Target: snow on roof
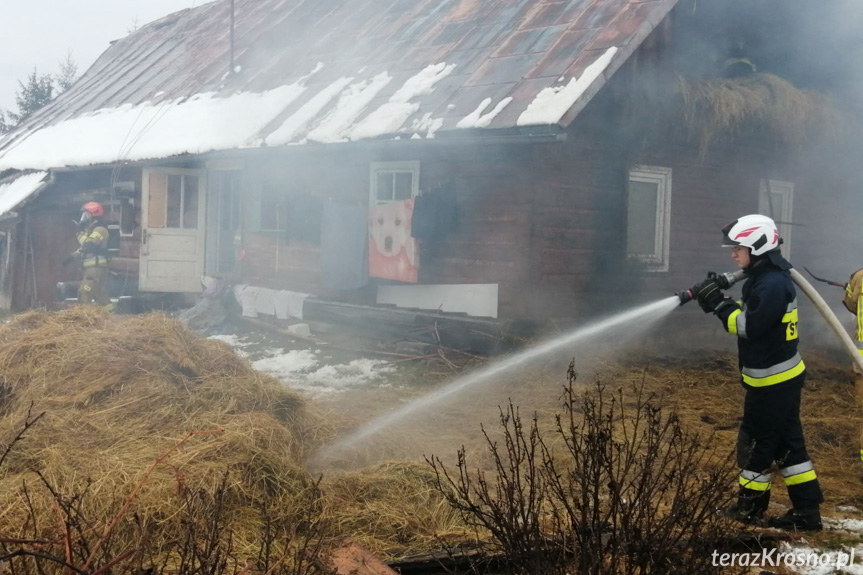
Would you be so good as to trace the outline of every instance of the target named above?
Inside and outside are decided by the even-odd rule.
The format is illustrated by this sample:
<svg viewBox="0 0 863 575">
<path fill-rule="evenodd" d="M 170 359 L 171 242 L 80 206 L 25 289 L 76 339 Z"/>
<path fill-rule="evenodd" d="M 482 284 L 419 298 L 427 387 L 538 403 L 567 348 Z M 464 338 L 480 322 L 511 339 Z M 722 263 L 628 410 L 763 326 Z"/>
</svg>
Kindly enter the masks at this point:
<svg viewBox="0 0 863 575">
<path fill-rule="evenodd" d="M 33 169 L 97 164 L 120 160 L 135 160 L 164 157 L 187 153 L 203 153 L 215 150 L 247 147 L 253 145 L 259 131 L 305 90 L 299 85 L 288 85 L 262 93 L 241 93 L 223 99 L 212 93 L 199 94 L 187 99 L 170 100 L 157 104 L 147 102 L 138 106 L 127 105 L 80 116 L 37 131 L 16 145 L 11 146 L 0 158 L 0 169 L 24 166 Z"/>
<path fill-rule="evenodd" d="M 308 139 L 315 142 L 330 143 L 346 141 L 348 132 L 353 125 L 358 115 L 362 113 L 371 102 L 390 82 L 392 78 L 387 72 L 383 72 L 370 80 L 352 84 L 341 94 L 335 107 L 319 126 L 308 134 Z"/>
<path fill-rule="evenodd" d="M 462 129 L 473 128 L 485 128 L 489 126 L 494 119 L 514 98 L 508 97 L 500 101 L 490 112 L 483 114 L 485 110 L 492 102 L 492 98 L 487 98 L 480 103 L 476 110 L 458 122 L 457 127 Z"/>
<path fill-rule="evenodd" d="M 350 133 L 350 139 L 355 140 L 375 137 L 386 134 L 397 133 L 404 124 L 420 107 L 419 103 L 412 103 L 411 100 L 431 93 L 434 89 L 434 85 L 453 72 L 456 66 L 439 63 L 427 67 L 416 75 L 408 79 L 402 87 L 390 98 L 388 102 L 378 108 L 359 123 Z"/>
<path fill-rule="evenodd" d="M 606 69 L 617 52 L 617 47 L 611 47 L 591 64 L 587 68 L 581 76 L 571 78 L 568 84 L 564 86 L 555 86 L 546 88 L 541 91 L 518 118 L 517 126 L 557 124 L 569 110 L 595 81 Z"/>
<path fill-rule="evenodd" d="M 48 175 L 48 172 L 40 171 L 19 176 L 13 180 L 5 183 L 0 183 L 0 215 L 4 215 L 12 210 L 42 187 Z"/>
<path fill-rule="evenodd" d="M 287 118 L 282 125 L 269 135 L 265 141 L 268 146 L 277 146 L 291 143 L 312 120 L 319 115 L 323 109 L 347 87 L 353 79 L 343 77 L 336 80 L 318 93 L 301 107 L 298 111 Z"/>
<path fill-rule="evenodd" d="M 231 46 L 229 3 L 208 3 L 159 20 L 112 44 L 75 85 L 33 116 L 22 126 L 0 139 L 0 169 L 40 169 L 154 159 L 220 150 L 308 143 L 333 143 L 383 137 L 424 138 L 465 129 L 508 129 L 557 124 L 564 128 L 660 22 L 679 0 L 564 0 L 542 4 L 534 0 L 402 3 L 385 0 L 319 1 L 237 0 L 235 44 Z"/>
</svg>

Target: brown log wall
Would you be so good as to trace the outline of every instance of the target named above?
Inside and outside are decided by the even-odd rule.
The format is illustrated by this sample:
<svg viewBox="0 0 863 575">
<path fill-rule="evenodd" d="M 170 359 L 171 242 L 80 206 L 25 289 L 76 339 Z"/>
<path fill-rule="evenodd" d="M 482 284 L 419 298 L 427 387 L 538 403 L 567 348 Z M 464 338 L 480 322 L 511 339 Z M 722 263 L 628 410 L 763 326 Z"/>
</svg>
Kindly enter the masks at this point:
<svg viewBox="0 0 863 575">
<path fill-rule="evenodd" d="M 321 196 L 347 201 L 367 202 L 370 163 L 376 161 L 420 160 L 420 187 L 428 190 L 449 177 L 456 181 L 460 228 L 445 238 L 434 255 L 424 254 L 420 269 L 420 283 L 500 283 L 500 314 L 504 317 L 581 317 L 665 296 L 695 283 L 709 270 L 726 271 L 734 268 L 728 252 L 720 248 L 720 228 L 737 217 L 757 211 L 761 178 L 795 182 L 794 220 L 804 225 L 793 227 L 792 260 L 843 277 L 863 264 L 855 258 L 861 247 L 856 230 L 860 212 L 849 167 L 841 174 L 831 168 L 829 159 L 814 151 L 798 155 L 774 152 L 755 138 L 745 145 L 718 147 L 703 158 L 697 148 L 683 141 L 669 141 L 634 154 L 617 148 L 615 136 L 589 127 L 582 132 L 573 132 L 565 143 L 416 148 L 417 152 L 382 153 L 352 148 L 326 157 L 330 169 L 322 169 L 318 162 L 301 161 L 267 172 L 267 177 L 298 180 Z M 625 258 L 625 217 L 627 170 L 634 163 L 672 168 L 671 252 L 668 272 L 647 272 Z M 318 248 L 311 245 L 288 245 L 274 234 L 251 234 L 247 266 L 251 279 L 265 285 L 325 294 L 320 287 Z M 373 303 L 376 280 L 372 279 L 369 288 L 352 296 L 353 301 Z"/>
<path fill-rule="evenodd" d="M 857 183 L 863 179 L 852 154 L 819 145 L 796 153 L 776 151 L 757 137 L 733 147 L 716 147 L 705 157 L 687 142 L 667 140 L 639 152 L 621 144 L 621 133 L 608 129 L 588 107 L 584 122 L 576 123 L 564 143 L 407 145 L 378 148 L 354 145 L 314 152 L 292 149 L 246 162 L 244 179 L 280 183 L 288 191 L 303 191 L 336 201 L 368 203 L 370 164 L 377 161 L 420 160 L 420 188 L 428 190 L 451 178 L 457 187 L 459 225 L 432 253 L 423 249 L 419 283 L 498 283 L 501 317 L 581 318 L 669 295 L 700 280 L 707 270 L 726 271 L 734 268 L 727 252 L 719 247 L 721 227 L 738 216 L 757 211 L 761 178 L 789 181 L 795 184 L 793 213 L 792 262 L 840 281 L 862 265 L 863 241 L 859 232 L 861 204 Z M 76 279 L 75 270 L 62 268 L 59 263 L 76 246 L 71 224 L 78 207 L 59 199 L 94 183 L 85 179 L 80 185 L 56 190 L 33 203 L 15 230 L 15 309 L 51 304 L 55 281 Z M 635 164 L 672 167 L 671 251 L 669 272 L 648 273 L 625 258 L 625 216 L 627 168 Z M 282 233 L 248 232 L 244 239 L 247 255 L 244 281 L 258 285 L 296 290 L 357 303 L 373 303 L 378 280 L 372 279 L 367 289 L 329 294 L 320 286 L 320 255 L 318 245 L 287 241 Z M 133 257 L 138 238 L 124 239 L 124 254 Z M 827 290 L 824 295 L 838 306 L 840 293 Z M 250 208 L 253 186 L 243 190 Z M 30 229 L 33 258 L 25 237 Z M 34 264 L 37 278 L 35 295 L 32 289 Z"/>
</svg>

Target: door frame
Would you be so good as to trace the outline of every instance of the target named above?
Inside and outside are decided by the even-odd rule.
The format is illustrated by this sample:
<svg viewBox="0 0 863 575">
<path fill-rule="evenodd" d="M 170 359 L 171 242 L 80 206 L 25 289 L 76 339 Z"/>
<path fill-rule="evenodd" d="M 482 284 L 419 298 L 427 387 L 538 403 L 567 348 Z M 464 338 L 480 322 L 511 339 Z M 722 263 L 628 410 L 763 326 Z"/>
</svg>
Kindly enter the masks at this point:
<svg viewBox="0 0 863 575">
<path fill-rule="evenodd" d="M 207 189 L 206 170 L 168 167 L 151 167 L 142 169 L 141 233 L 141 243 L 139 259 L 139 291 L 167 291 L 163 289 L 152 289 L 150 278 L 147 276 L 149 251 L 148 238 L 156 235 L 165 235 L 166 230 L 170 230 L 170 235 L 179 235 L 196 236 L 197 246 L 196 274 L 199 278 L 204 274 L 206 237 Z M 149 227 L 150 193 L 150 176 L 154 173 L 163 174 L 166 178 L 166 200 L 167 198 L 167 177 L 172 175 L 189 176 L 196 176 L 198 180 L 198 199 L 197 228 L 175 228 L 167 227 L 167 200 L 166 204 L 165 227 L 155 228 Z M 182 221 L 183 210 L 181 202 L 180 216 Z M 188 289 L 180 291 L 188 293 Z"/>
</svg>

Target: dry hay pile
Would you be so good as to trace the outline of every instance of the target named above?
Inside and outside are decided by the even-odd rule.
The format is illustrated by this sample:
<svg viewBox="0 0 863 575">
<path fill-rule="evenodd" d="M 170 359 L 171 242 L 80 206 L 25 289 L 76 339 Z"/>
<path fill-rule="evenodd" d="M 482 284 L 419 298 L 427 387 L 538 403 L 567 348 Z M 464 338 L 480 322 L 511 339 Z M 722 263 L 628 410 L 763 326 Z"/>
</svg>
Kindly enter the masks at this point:
<svg viewBox="0 0 863 575">
<path fill-rule="evenodd" d="M 216 494 L 227 472 L 221 503 L 228 518 L 234 549 L 253 548 L 259 538 L 262 508 L 275 515 L 302 512 L 291 507 L 310 484 L 300 464 L 313 431 L 322 429 L 305 408 L 302 400 L 275 380 L 257 372 L 222 342 L 203 339 L 185 329 L 181 324 L 158 314 L 125 318 L 112 316 L 88 305 L 57 313 L 32 312 L 18 316 L 0 327 L 0 456 L 22 427 L 29 411 L 46 414 L 12 447 L 0 469 L 0 536 L 35 535 L 34 519 L 41 526 L 57 527 L 58 517 L 53 498 L 36 472 L 65 499 L 87 492 L 78 504 L 80 513 L 102 529 L 139 483 L 143 483 L 116 530 L 133 529 L 126 523 L 183 527 L 169 519 L 179 513 L 179 492 Z M 191 433 L 220 430 L 190 437 L 144 477 L 155 462 Z M 178 534 L 162 533 L 167 540 Z"/>
<path fill-rule="evenodd" d="M 799 89 L 783 78 L 770 74 L 759 73 L 735 78 L 703 80 L 680 78 L 678 88 L 682 103 L 682 113 L 687 127 L 698 140 L 703 154 L 717 140 L 734 141 L 736 136 L 758 130 L 765 130 L 781 141 L 793 147 L 811 139 L 816 134 L 837 134 L 841 128 L 841 117 L 827 96 L 816 92 Z"/>
</svg>

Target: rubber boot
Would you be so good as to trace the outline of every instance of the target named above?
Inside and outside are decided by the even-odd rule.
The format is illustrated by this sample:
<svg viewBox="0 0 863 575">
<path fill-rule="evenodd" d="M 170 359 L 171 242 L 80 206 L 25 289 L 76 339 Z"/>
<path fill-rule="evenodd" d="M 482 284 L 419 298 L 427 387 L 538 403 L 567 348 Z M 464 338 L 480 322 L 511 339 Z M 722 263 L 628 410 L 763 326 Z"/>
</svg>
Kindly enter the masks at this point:
<svg viewBox="0 0 863 575">
<path fill-rule="evenodd" d="M 821 519 L 819 506 L 796 509 L 790 509 L 784 515 L 768 519 L 768 525 L 775 528 L 787 530 L 810 531 L 819 531 L 823 528 Z"/>
<path fill-rule="evenodd" d="M 762 520 L 769 503 L 770 495 L 770 490 L 761 492 L 742 488 L 739 493 L 737 502 L 730 507 L 719 510 L 719 514 L 725 517 L 744 524 L 749 525 L 759 524 Z"/>
</svg>

